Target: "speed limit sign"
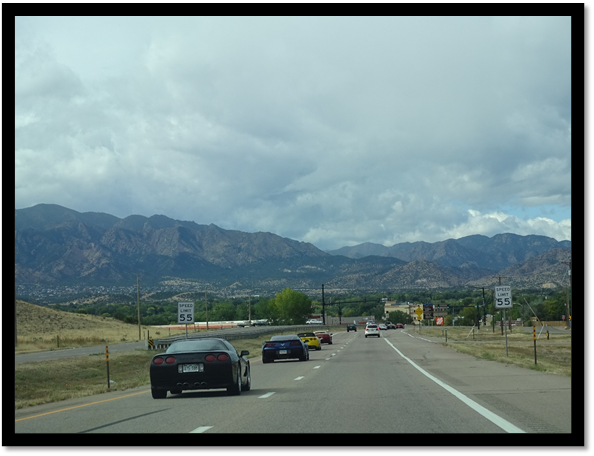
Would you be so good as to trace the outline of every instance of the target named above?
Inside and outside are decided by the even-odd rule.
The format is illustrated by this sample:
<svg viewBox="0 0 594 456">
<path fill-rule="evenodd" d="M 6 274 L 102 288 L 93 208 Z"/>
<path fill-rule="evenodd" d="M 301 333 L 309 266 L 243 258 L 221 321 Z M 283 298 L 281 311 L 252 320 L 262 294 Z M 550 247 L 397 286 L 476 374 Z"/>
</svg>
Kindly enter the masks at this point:
<svg viewBox="0 0 594 456">
<path fill-rule="evenodd" d="M 512 301 L 511 286 L 495 286 L 495 309 L 503 309 L 512 308 Z"/>
<path fill-rule="evenodd" d="M 194 324 L 194 302 L 178 302 L 178 323 L 187 324 Z"/>
</svg>

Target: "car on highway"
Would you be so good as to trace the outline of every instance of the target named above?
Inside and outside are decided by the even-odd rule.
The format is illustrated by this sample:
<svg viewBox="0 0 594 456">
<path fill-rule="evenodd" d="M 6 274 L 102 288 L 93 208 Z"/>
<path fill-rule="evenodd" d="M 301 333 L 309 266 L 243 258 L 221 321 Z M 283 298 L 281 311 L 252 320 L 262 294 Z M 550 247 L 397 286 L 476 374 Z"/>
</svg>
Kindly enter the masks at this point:
<svg viewBox="0 0 594 456">
<path fill-rule="evenodd" d="M 385 330 L 389 329 L 387 327 L 387 325 L 383 324 L 379 324 L 378 326 L 380 330 Z"/>
<path fill-rule="evenodd" d="M 308 344 L 308 349 L 310 349 L 321 350 L 321 346 L 320 339 L 312 332 L 306 332 L 302 333 L 298 333 L 297 335 L 301 338 L 301 340 Z"/>
<path fill-rule="evenodd" d="M 365 331 L 365 339 L 369 336 L 374 336 L 381 337 L 380 334 L 380 330 L 378 326 L 374 324 L 370 324 L 366 326 Z"/>
<path fill-rule="evenodd" d="M 309 358 L 309 353 L 308 344 L 303 341 L 298 335 L 294 334 L 295 335 L 279 335 L 273 336 L 262 344 L 262 363 L 271 363 L 277 360 L 294 359 L 298 359 L 301 361 L 307 361 Z"/>
<path fill-rule="evenodd" d="M 396 326 L 397 329 L 403 329 L 404 327 L 405 326 L 401 323 L 397 323 Z"/>
<path fill-rule="evenodd" d="M 332 334 L 327 332 L 328 331 L 314 331 L 314 334 L 319 338 L 321 343 L 333 344 L 332 338 Z"/>
<path fill-rule="evenodd" d="M 171 394 L 180 394 L 184 391 L 226 388 L 228 395 L 238 395 L 251 389 L 251 378 L 250 363 L 247 357 L 250 351 L 244 350 L 238 353 L 234 346 L 225 339 L 217 338 L 204 338 L 179 340 L 172 343 L 165 352 L 152 357 L 149 367 L 150 380 L 152 397 L 156 399 L 166 398 L 168 390 Z"/>
<path fill-rule="evenodd" d="M 393 323 L 389 321 L 386 321 L 385 324 L 388 330 L 389 329 L 396 329 L 396 325 Z"/>
<path fill-rule="evenodd" d="M 354 331 L 356 332 L 357 330 L 357 325 L 355 324 L 347 324 L 347 332 Z"/>
</svg>

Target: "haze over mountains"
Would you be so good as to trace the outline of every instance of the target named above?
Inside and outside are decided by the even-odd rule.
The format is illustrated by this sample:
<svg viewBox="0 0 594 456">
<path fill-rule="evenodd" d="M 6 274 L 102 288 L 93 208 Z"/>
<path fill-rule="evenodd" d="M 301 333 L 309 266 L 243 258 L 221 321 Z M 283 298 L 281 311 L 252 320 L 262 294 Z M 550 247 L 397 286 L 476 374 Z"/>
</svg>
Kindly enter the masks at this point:
<svg viewBox="0 0 594 456">
<path fill-rule="evenodd" d="M 420 242 L 396 244 L 390 247 L 371 243 L 325 252 L 311 244 L 281 237 L 272 233 L 250 233 L 223 229 L 215 225 L 201 225 L 191 221 L 178 221 L 159 214 L 148 217 L 133 215 L 122 219 L 105 213 L 89 212 L 81 213 L 58 205 L 40 204 L 30 208 L 15 210 L 15 280 L 17 284 L 38 283 L 50 285 L 92 284 L 114 285 L 135 283 L 137 275 L 142 277 L 143 283 L 157 283 L 175 278 L 191 281 L 207 282 L 222 288 L 236 286 L 276 291 L 286 288 L 319 288 L 322 283 L 330 283 L 336 288 L 359 290 L 441 289 L 468 286 L 487 286 L 495 283 L 498 274 L 508 277 L 505 284 L 530 288 L 566 286 L 571 243 L 537 235 L 523 236 L 507 233 L 489 237 L 476 235 L 434 243 Z"/>
</svg>

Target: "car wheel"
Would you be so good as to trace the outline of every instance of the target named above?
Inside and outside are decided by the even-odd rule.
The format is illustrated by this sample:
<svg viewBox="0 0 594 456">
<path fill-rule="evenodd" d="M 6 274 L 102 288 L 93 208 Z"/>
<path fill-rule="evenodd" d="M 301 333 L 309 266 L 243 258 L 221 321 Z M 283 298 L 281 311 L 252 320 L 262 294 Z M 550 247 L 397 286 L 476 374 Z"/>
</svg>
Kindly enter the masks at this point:
<svg viewBox="0 0 594 456">
<path fill-rule="evenodd" d="M 235 384 L 231 386 L 227 387 L 227 393 L 230 395 L 240 395 L 241 393 L 242 380 L 241 375 L 241 369 L 238 365 L 237 374 L 237 380 Z"/>
<path fill-rule="evenodd" d="M 321 350 L 321 345 L 317 347 L 316 346 L 316 350 Z"/>
<path fill-rule="evenodd" d="M 246 383 L 244 387 L 245 392 L 246 391 L 250 391 L 251 387 L 251 369 L 249 365 L 247 367 L 247 374 Z"/>
<path fill-rule="evenodd" d="M 369 336 L 365 335 L 365 339 L 366 338 Z"/>
<path fill-rule="evenodd" d="M 167 390 L 158 389 L 154 388 L 151 388 L 152 397 L 155 399 L 161 399 L 166 398 L 167 394 Z"/>
</svg>

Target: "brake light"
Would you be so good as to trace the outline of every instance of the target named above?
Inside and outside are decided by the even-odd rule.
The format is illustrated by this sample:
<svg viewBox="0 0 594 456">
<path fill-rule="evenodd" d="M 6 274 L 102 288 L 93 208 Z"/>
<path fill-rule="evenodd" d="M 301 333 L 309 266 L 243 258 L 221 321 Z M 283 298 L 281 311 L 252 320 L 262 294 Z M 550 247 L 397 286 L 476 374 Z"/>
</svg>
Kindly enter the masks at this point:
<svg viewBox="0 0 594 456">
<path fill-rule="evenodd" d="M 176 361 L 177 360 L 173 357 L 167 357 L 165 360 L 166 363 L 171 364 L 175 363 Z"/>
<path fill-rule="evenodd" d="M 153 363 L 157 365 L 161 365 L 164 361 L 163 358 L 155 358 L 153 361 Z"/>
<path fill-rule="evenodd" d="M 267 343 L 266 342 L 265 347 L 275 347 L 275 344 L 273 343 Z"/>
<path fill-rule="evenodd" d="M 215 357 L 213 354 L 208 354 L 210 355 L 206 355 L 205 360 L 209 362 L 215 361 L 216 358 Z"/>
<path fill-rule="evenodd" d="M 302 345 L 301 342 L 296 341 L 292 341 L 288 344 L 291 346 L 298 346 Z"/>
<path fill-rule="evenodd" d="M 220 354 L 219 356 L 218 354 L 218 358 L 217 356 L 218 361 L 225 361 L 229 358 L 227 354 Z"/>
</svg>

